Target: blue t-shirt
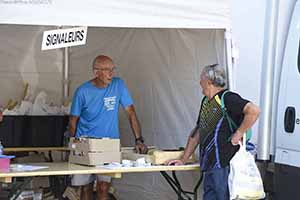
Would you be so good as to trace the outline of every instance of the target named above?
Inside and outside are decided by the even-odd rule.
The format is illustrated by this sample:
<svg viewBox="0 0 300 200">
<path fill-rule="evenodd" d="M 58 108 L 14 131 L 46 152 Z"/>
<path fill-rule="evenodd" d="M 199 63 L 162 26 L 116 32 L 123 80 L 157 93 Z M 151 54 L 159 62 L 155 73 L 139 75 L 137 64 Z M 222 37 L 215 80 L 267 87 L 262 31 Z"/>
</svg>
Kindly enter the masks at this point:
<svg viewBox="0 0 300 200">
<path fill-rule="evenodd" d="M 127 88 L 123 80 L 119 78 L 113 78 L 112 82 L 108 86 L 104 88 L 99 88 L 93 85 L 91 81 L 89 81 L 83 84 L 76 90 L 73 98 L 70 116 L 80 116 L 79 120 L 77 124 L 76 137 L 80 137 L 83 136 L 99 138 L 105 137 L 114 138 L 119 138 L 118 114 L 119 108 L 120 103 L 124 109 L 125 108 L 133 104 L 133 101 Z"/>
</svg>

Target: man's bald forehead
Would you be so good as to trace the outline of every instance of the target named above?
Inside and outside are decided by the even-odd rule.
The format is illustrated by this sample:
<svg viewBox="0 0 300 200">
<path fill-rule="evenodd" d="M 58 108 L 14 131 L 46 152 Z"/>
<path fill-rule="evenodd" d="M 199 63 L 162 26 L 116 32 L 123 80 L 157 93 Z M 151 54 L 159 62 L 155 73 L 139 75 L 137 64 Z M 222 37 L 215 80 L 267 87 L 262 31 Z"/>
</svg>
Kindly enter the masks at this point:
<svg viewBox="0 0 300 200">
<path fill-rule="evenodd" d="M 109 57 L 104 55 L 100 55 L 98 56 L 94 59 L 93 66 L 97 65 L 96 64 L 100 65 L 104 65 L 113 64 L 113 60 Z"/>
</svg>

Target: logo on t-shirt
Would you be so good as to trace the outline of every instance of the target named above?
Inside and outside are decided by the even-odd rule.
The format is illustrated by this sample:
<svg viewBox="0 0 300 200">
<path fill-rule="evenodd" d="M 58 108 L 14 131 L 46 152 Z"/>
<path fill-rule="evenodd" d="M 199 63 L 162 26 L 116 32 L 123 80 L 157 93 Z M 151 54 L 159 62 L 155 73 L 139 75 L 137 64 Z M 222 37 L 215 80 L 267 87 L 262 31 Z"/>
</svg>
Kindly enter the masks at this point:
<svg viewBox="0 0 300 200">
<path fill-rule="evenodd" d="M 108 97 L 104 98 L 104 105 L 107 111 L 114 110 L 114 109 L 116 102 L 116 96 L 112 96 L 114 97 Z"/>
<path fill-rule="evenodd" d="M 219 110 L 215 107 L 212 108 L 212 113 L 214 114 Z"/>
</svg>

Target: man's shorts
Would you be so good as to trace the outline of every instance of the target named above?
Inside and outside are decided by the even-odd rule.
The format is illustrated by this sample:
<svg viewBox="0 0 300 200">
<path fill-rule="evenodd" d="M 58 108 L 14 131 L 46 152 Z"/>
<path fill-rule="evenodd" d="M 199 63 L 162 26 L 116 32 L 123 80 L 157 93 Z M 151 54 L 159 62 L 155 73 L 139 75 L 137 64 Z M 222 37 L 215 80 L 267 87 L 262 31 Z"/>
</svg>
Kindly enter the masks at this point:
<svg viewBox="0 0 300 200">
<path fill-rule="evenodd" d="M 109 182 L 110 184 L 111 180 L 111 178 L 112 177 L 103 175 L 87 174 L 75 174 L 77 175 L 73 175 L 72 178 L 71 182 L 72 186 L 81 186 L 89 184 L 96 180 L 96 177 L 98 181 Z"/>
</svg>

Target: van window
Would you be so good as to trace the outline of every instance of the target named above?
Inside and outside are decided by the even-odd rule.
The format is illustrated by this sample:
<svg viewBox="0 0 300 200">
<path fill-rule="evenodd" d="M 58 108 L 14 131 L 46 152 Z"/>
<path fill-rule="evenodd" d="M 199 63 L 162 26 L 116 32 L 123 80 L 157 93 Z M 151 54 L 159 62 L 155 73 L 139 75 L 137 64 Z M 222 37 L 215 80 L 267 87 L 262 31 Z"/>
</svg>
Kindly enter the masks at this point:
<svg viewBox="0 0 300 200">
<path fill-rule="evenodd" d="M 299 39 L 298 53 L 298 64 L 297 62 L 298 66 L 298 70 L 300 74 L 300 41 Z"/>
</svg>

